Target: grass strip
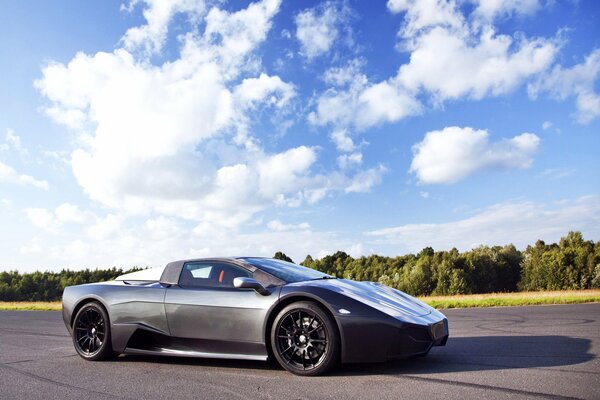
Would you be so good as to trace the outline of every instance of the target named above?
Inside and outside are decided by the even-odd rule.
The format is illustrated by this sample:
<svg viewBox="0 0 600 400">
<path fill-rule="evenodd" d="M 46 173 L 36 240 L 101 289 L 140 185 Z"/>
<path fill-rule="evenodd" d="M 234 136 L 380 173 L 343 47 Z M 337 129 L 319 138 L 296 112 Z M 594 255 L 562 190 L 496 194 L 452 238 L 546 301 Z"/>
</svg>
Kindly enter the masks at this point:
<svg viewBox="0 0 600 400">
<path fill-rule="evenodd" d="M 591 290 L 561 291 L 525 292 L 479 294 L 467 295 L 437 296 L 432 296 L 420 297 L 420 299 L 435 308 L 445 309 L 454 308 L 489 307 L 524 306 L 535 305 L 568 304 L 600 302 L 600 290 L 595 289 Z M 0 310 L 21 310 L 52 311 L 61 310 L 61 302 L 0 302 Z"/>
<path fill-rule="evenodd" d="M 592 290 L 556 291 L 531 292 L 499 293 L 465 295 L 443 296 L 434 296 L 420 297 L 420 299 L 435 308 L 445 309 L 452 308 L 491 307 L 522 306 L 559 304 L 570 304 L 600 302 L 600 290 L 596 289 Z"/>
<path fill-rule="evenodd" d="M 0 311 L 19 311 L 23 310 L 36 311 L 58 311 L 62 309 L 62 305 L 60 301 L 58 302 L 0 302 Z"/>
</svg>

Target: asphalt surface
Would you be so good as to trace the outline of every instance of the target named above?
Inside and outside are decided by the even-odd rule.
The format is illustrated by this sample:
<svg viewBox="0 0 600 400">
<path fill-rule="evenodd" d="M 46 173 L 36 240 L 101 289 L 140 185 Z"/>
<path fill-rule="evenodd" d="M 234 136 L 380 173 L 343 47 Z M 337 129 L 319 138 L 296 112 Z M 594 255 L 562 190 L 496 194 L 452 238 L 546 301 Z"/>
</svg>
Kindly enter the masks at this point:
<svg viewBox="0 0 600 400">
<path fill-rule="evenodd" d="M 229 398 L 254 399 L 390 399 L 407 398 L 438 399 L 573 398 L 600 399 L 600 304 L 449 310 L 444 313 L 449 317 L 451 337 L 446 347 L 436 347 L 424 358 L 385 363 L 344 366 L 327 376 L 312 378 L 296 377 L 271 363 L 159 357 L 122 356 L 108 362 L 88 362 L 77 356 L 58 312 L 0 312 L 0 399 L 211 399 Z"/>
</svg>

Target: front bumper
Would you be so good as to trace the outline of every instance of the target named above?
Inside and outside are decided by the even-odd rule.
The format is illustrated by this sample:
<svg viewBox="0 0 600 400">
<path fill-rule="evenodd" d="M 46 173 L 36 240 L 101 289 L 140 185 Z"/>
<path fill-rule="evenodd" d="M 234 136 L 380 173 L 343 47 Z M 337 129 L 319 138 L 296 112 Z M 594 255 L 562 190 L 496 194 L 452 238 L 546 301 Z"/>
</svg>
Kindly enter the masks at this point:
<svg viewBox="0 0 600 400">
<path fill-rule="evenodd" d="M 420 324 L 402 322 L 391 317 L 387 318 L 360 317 L 356 316 L 338 318 L 342 343 L 342 362 L 347 363 L 374 362 L 381 362 L 393 359 L 413 357 L 427 354 L 433 346 L 445 346 L 449 335 L 448 320 L 441 314 L 437 313 L 440 317 L 429 316 Z"/>
</svg>

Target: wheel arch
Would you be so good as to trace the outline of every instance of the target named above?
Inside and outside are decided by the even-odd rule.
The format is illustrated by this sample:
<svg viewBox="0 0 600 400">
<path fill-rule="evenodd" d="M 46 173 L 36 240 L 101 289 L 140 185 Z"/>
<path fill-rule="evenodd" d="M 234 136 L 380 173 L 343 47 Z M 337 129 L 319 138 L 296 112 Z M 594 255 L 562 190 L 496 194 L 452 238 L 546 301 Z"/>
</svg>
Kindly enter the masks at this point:
<svg viewBox="0 0 600 400">
<path fill-rule="evenodd" d="M 108 321 L 110 325 L 111 321 L 111 315 L 110 317 L 109 309 L 105 303 L 100 297 L 93 295 L 89 295 L 77 301 L 76 305 L 74 306 L 73 311 L 70 318 L 70 327 L 73 327 L 74 320 L 79 310 L 87 304 L 94 302 L 99 303 L 104 310 L 107 314 L 109 321 Z"/>
<path fill-rule="evenodd" d="M 273 306 L 268 315 L 265 324 L 264 332 L 265 342 L 269 358 L 274 359 L 272 352 L 270 333 L 275 319 L 281 310 L 290 304 L 302 301 L 308 301 L 318 304 L 333 320 L 337 329 L 336 333 L 340 342 L 340 360 L 343 359 L 344 339 L 342 333 L 341 326 L 334 314 L 330 306 L 320 298 L 309 293 L 293 293 L 282 298 Z"/>
</svg>

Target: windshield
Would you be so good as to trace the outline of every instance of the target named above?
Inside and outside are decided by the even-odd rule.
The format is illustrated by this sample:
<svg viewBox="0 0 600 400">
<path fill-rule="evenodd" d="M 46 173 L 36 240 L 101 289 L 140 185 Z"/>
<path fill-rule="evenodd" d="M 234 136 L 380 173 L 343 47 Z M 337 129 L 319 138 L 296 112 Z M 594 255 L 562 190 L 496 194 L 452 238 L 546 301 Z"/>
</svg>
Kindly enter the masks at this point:
<svg viewBox="0 0 600 400">
<path fill-rule="evenodd" d="M 275 259 L 265 258 L 244 258 L 243 260 L 256 267 L 288 283 L 291 283 L 318 279 L 331 278 L 331 276 L 307 267 L 302 266 L 288 262 Z"/>
</svg>

